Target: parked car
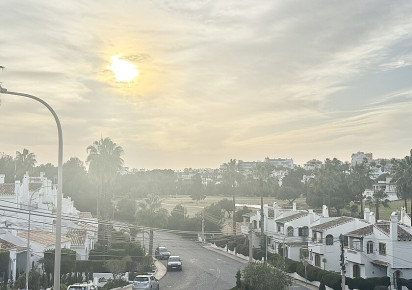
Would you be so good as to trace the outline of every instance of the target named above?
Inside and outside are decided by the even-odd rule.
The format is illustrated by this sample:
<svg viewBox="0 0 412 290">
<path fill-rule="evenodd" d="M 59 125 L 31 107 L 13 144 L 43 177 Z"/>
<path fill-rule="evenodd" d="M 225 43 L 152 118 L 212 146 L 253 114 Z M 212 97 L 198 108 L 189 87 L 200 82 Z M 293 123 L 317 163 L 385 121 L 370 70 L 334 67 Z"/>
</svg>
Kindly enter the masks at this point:
<svg viewBox="0 0 412 290">
<path fill-rule="evenodd" d="M 132 290 L 147 289 L 159 290 L 159 283 L 157 279 L 152 275 L 147 274 L 145 275 L 137 275 L 134 280 L 132 286 Z"/>
<path fill-rule="evenodd" d="M 97 290 L 98 288 L 94 284 L 89 282 L 90 283 L 85 282 L 83 283 L 76 283 L 68 286 L 67 290 Z"/>
<path fill-rule="evenodd" d="M 155 251 L 155 257 L 158 259 L 167 259 L 169 258 L 171 254 L 169 250 L 165 247 L 157 247 Z"/>
<path fill-rule="evenodd" d="M 177 270 L 182 271 L 182 261 L 180 257 L 178 256 L 170 256 L 167 262 L 167 269 L 170 270 Z"/>
</svg>

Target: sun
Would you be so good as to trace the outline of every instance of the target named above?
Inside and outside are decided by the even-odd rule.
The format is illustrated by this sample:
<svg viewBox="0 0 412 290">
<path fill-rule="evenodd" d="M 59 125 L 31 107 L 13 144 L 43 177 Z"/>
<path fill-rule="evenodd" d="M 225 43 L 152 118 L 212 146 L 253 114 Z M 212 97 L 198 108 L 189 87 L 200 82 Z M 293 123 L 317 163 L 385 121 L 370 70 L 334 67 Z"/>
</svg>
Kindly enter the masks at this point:
<svg viewBox="0 0 412 290">
<path fill-rule="evenodd" d="M 109 69 L 113 71 L 116 79 L 119 82 L 130 82 L 134 79 L 139 75 L 139 72 L 134 64 L 126 60 L 120 59 L 119 60 L 119 56 L 114 56 L 112 58 L 111 57 L 112 63 Z"/>
</svg>

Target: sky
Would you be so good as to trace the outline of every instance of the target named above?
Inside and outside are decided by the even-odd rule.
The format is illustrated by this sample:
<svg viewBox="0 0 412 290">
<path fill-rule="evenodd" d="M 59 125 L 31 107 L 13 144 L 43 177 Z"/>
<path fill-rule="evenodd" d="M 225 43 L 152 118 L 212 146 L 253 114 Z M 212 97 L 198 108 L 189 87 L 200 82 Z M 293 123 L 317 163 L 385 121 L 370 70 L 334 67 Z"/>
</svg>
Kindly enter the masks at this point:
<svg viewBox="0 0 412 290">
<path fill-rule="evenodd" d="M 0 5 L 0 65 L 6 67 L 0 74 L 1 85 L 9 91 L 22 92 L 40 97 L 52 106 L 59 117 L 63 130 L 63 162 L 74 156 L 86 161 L 88 146 L 101 138 L 109 137 L 124 149 L 125 167 L 152 169 L 216 168 L 232 159 L 255 161 L 271 158 L 292 158 L 297 165 L 312 159 L 324 160 L 333 157 L 349 162 L 352 153 L 360 151 L 373 153 L 373 158 L 404 158 L 412 147 L 412 1 L 331 1 L 181 0 L 106 0 L 92 1 L 1 0 Z M 25 148 L 36 154 L 38 164 L 50 163 L 57 164 L 57 131 L 53 117 L 41 104 L 26 98 L 2 94 L 0 109 L 0 151 L 13 156 Z M 139 75 L 131 82 L 118 82 L 111 68 L 113 56 L 135 65 Z"/>
</svg>

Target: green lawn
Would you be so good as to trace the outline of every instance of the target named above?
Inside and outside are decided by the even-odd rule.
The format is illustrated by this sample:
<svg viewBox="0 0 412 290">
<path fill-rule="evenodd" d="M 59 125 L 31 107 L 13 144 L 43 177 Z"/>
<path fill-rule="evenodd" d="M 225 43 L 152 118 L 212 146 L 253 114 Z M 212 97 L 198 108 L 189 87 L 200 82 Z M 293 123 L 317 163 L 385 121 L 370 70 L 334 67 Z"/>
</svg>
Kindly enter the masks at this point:
<svg viewBox="0 0 412 290">
<path fill-rule="evenodd" d="M 162 200 L 162 206 L 170 212 L 176 205 L 181 204 L 187 209 L 187 213 L 189 216 L 193 216 L 197 213 L 201 212 L 203 208 L 222 199 L 226 198 L 232 200 L 232 196 L 207 196 L 204 200 L 197 202 L 192 200 L 190 196 L 176 195 L 178 196 L 171 196 Z M 380 220 L 388 220 L 390 215 L 394 211 L 399 210 L 404 205 L 403 200 L 390 202 L 388 209 L 382 206 L 380 208 Z M 236 204 L 243 204 L 260 205 L 260 197 L 245 197 L 236 197 Z M 275 201 L 282 207 L 286 207 L 291 208 L 291 205 L 286 201 L 282 200 L 278 200 L 272 197 L 265 197 L 263 201 L 271 206 Z M 308 205 L 306 203 L 305 198 L 300 198 L 295 200 L 298 209 L 308 209 Z M 371 212 L 375 212 L 375 209 L 370 207 Z"/>
</svg>

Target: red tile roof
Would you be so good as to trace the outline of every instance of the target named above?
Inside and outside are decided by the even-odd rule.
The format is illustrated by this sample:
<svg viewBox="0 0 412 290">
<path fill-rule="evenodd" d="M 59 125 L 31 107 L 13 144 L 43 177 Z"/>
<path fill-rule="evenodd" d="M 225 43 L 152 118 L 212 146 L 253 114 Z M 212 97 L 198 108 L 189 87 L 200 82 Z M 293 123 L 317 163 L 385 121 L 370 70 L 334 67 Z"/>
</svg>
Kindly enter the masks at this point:
<svg viewBox="0 0 412 290">
<path fill-rule="evenodd" d="M 15 184 L 13 183 L 2 183 L 4 184 L 0 184 L 0 195 L 14 195 L 15 193 Z"/>
</svg>

